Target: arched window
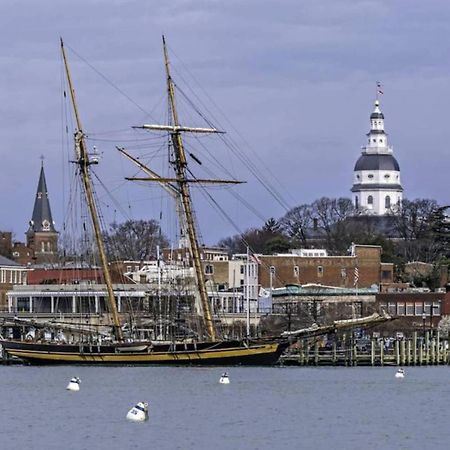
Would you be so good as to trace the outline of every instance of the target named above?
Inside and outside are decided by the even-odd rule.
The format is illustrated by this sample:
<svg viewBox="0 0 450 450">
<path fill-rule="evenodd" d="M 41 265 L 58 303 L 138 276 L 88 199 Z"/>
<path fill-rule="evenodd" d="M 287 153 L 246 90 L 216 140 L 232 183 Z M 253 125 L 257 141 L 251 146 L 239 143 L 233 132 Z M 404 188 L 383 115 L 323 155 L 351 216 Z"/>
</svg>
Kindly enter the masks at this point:
<svg viewBox="0 0 450 450">
<path fill-rule="evenodd" d="M 367 199 L 367 203 L 369 208 L 372 208 L 373 206 L 373 196 L 371 195 L 369 195 Z"/>
<path fill-rule="evenodd" d="M 357 195 L 355 198 L 355 208 L 358 209 L 359 207 L 359 199 Z"/>
<path fill-rule="evenodd" d="M 385 199 L 385 208 L 388 209 L 391 207 L 391 201 L 390 196 L 386 196 Z"/>
</svg>

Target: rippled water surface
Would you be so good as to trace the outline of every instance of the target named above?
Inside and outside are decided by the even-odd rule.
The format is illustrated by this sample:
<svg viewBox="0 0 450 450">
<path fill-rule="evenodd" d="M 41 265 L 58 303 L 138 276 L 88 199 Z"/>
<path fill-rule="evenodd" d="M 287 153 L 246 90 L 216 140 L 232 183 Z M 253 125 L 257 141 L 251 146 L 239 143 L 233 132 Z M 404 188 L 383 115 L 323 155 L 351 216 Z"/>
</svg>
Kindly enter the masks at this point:
<svg viewBox="0 0 450 450">
<path fill-rule="evenodd" d="M 0 447 L 6 449 L 108 449 L 353 449 L 450 449 L 450 367 L 407 368 L 406 379 L 394 379 L 396 368 L 239 368 L 121 367 L 52 367 L 2 366 L 0 370 Z M 144 423 L 128 423 L 124 416 L 134 403 L 142 400 L 150 403 L 150 420 Z M 82 378 L 81 390 L 77 393 L 67 392 L 65 388 L 72 375 Z M 221 386 L 218 381 L 223 370 L 229 371 L 231 384 Z"/>
</svg>

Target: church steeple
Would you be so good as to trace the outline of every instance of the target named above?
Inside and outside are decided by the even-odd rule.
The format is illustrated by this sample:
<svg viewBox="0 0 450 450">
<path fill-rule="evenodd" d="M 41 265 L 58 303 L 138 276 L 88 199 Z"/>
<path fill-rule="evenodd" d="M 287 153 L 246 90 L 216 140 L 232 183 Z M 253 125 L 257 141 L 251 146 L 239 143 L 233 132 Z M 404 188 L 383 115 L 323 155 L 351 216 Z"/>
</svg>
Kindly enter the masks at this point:
<svg viewBox="0 0 450 450">
<path fill-rule="evenodd" d="M 28 231 L 39 232 L 45 231 L 48 232 L 55 232 L 54 223 L 52 217 L 48 195 L 46 182 L 43 162 L 42 160 L 40 175 L 35 200 L 32 217 L 30 222 Z"/>
<path fill-rule="evenodd" d="M 34 253 L 34 259 L 36 263 L 52 263 L 57 261 L 57 249 L 58 233 L 55 229 L 49 201 L 43 162 L 42 162 L 32 216 L 29 223 L 29 227 L 26 233 L 28 247 L 32 249 Z"/>
</svg>

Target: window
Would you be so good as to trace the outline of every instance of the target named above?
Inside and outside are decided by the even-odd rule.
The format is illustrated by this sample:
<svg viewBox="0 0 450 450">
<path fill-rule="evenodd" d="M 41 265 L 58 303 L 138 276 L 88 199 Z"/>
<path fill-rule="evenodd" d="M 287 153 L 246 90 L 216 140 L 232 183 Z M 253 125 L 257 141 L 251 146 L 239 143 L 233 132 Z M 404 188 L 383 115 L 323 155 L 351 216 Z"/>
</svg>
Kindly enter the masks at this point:
<svg viewBox="0 0 450 450">
<path fill-rule="evenodd" d="M 406 303 L 406 315 L 409 316 L 413 316 L 414 314 L 414 303 Z"/>
<path fill-rule="evenodd" d="M 299 275 L 299 266 L 294 266 L 293 268 L 294 276 L 298 277 Z"/>
<path fill-rule="evenodd" d="M 357 195 L 355 198 L 355 208 L 358 209 L 359 207 L 359 199 Z"/>
<path fill-rule="evenodd" d="M 421 302 L 419 303 L 415 303 L 415 315 L 417 316 L 421 316 L 423 313 L 423 303 Z"/>
<path fill-rule="evenodd" d="M 389 174 L 385 174 L 384 177 L 385 179 L 389 179 L 390 177 L 390 175 Z"/>
<path fill-rule="evenodd" d="M 214 272 L 214 266 L 209 264 L 208 263 L 205 267 L 205 274 L 213 274 Z"/>
<path fill-rule="evenodd" d="M 318 277 L 322 277 L 323 275 L 323 266 L 317 266 L 317 275 Z"/>
<path fill-rule="evenodd" d="M 370 208 L 371 207 L 373 206 L 373 196 L 371 195 L 369 195 L 367 199 L 367 202 Z"/>
<path fill-rule="evenodd" d="M 392 278 L 391 275 L 391 271 L 387 270 L 382 270 L 381 275 L 382 280 L 385 281 L 390 280 Z"/>
<path fill-rule="evenodd" d="M 369 174 L 368 177 L 369 179 L 373 179 L 374 177 L 374 175 L 373 174 Z"/>
<path fill-rule="evenodd" d="M 387 209 L 391 207 L 391 201 L 390 196 L 386 196 L 385 199 L 385 208 Z"/>
<path fill-rule="evenodd" d="M 441 313 L 440 308 L 440 303 L 438 302 L 433 302 L 433 308 L 432 312 L 433 316 L 440 316 Z"/>
<path fill-rule="evenodd" d="M 397 303 L 397 315 L 400 316 L 404 316 L 405 314 L 405 303 L 399 302 L 401 303 Z"/>
<path fill-rule="evenodd" d="M 395 316 L 396 314 L 396 303 L 388 303 L 388 314 L 392 316 Z"/>
<path fill-rule="evenodd" d="M 244 265 L 241 265 L 240 268 L 240 274 L 244 274 Z"/>
</svg>

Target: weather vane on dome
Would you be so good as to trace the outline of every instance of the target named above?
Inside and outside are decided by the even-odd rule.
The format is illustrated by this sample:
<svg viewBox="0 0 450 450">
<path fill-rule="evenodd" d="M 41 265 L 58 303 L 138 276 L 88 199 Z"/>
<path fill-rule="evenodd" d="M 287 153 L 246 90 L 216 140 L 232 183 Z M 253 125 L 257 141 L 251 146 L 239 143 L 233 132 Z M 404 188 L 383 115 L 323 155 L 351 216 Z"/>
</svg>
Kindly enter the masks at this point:
<svg viewBox="0 0 450 450">
<path fill-rule="evenodd" d="M 380 81 L 377 81 L 376 84 L 376 99 L 377 103 L 379 100 L 379 95 L 383 95 L 384 93 L 382 89 L 382 85 Z"/>
</svg>

